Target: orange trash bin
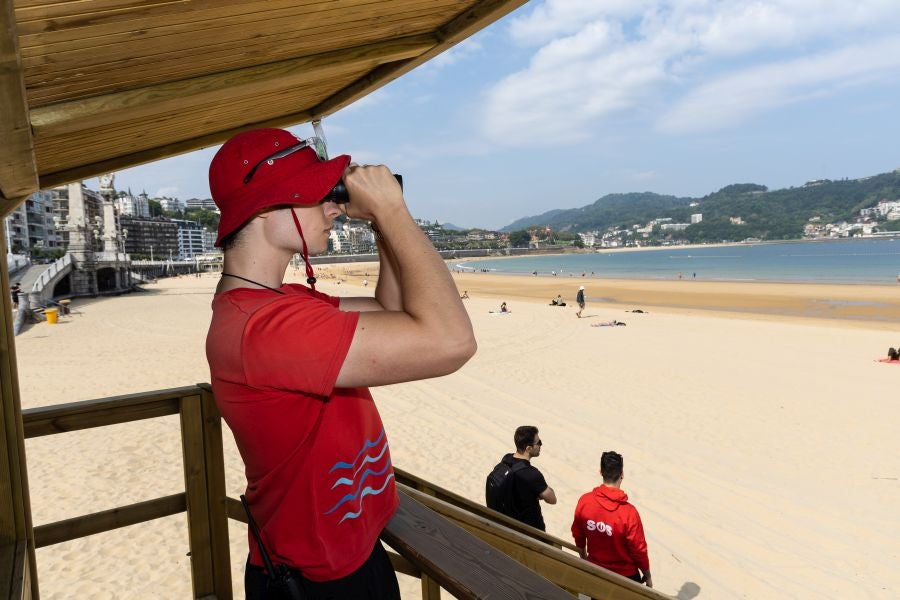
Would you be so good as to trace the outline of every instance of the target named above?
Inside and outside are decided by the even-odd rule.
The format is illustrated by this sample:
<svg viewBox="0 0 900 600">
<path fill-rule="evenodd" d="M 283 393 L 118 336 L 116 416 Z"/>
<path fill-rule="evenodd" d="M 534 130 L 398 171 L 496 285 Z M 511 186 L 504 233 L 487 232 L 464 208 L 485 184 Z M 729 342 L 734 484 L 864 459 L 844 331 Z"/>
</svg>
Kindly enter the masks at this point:
<svg viewBox="0 0 900 600">
<path fill-rule="evenodd" d="M 44 310 L 44 311 L 48 324 L 58 324 L 58 309 L 54 308 L 48 308 Z"/>
</svg>

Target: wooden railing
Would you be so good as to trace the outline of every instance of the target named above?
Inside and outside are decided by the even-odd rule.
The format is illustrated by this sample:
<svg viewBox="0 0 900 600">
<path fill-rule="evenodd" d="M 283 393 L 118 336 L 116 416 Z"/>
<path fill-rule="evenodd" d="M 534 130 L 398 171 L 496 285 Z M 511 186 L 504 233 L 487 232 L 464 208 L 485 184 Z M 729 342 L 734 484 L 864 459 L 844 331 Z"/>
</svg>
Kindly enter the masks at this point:
<svg viewBox="0 0 900 600">
<path fill-rule="evenodd" d="M 667 597 L 594 566 L 570 554 L 570 544 L 512 520 L 410 474 L 396 470 L 402 504 L 384 532 L 383 540 L 398 553 L 389 553 L 395 570 L 421 579 L 423 600 L 439 600 L 441 587 L 457 598 L 514 598 L 570 599 L 578 593 L 608 600 Z M 38 548 L 171 515 L 186 511 L 189 534 L 193 596 L 197 598 L 229 598 L 233 597 L 227 519 L 246 520 L 239 502 L 226 496 L 221 421 L 208 385 L 202 385 L 25 410 L 22 414 L 25 439 L 172 415 L 180 415 L 185 492 L 34 527 L 34 541 Z M 24 543 L 20 547 L 0 547 L 0 565 L 14 565 L 25 557 Z M 14 577 L 21 569 L 0 573 L 0 583 L 10 582 L 11 598 L 15 589 L 28 589 L 29 581 Z"/>
<path fill-rule="evenodd" d="M 462 509 L 467 512 L 502 525 L 523 535 L 561 549 L 565 548 L 576 554 L 578 553 L 577 547 L 572 543 L 558 538 L 470 500 L 456 493 L 436 485 L 426 480 L 395 467 L 394 471 L 397 482 Z"/>
</svg>

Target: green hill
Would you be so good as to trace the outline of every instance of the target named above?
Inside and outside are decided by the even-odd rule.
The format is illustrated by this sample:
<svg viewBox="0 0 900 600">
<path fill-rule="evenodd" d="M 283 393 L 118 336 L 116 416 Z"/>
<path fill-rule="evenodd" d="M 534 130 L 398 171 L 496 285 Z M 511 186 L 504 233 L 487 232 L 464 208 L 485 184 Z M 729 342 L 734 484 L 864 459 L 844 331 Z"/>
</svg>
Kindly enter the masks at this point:
<svg viewBox="0 0 900 600">
<path fill-rule="evenodd" d="M 534 226 L 548 226 L 555 230 L 576 232 L 603 231 L 611 227 L 626 228 L 636 224 L 644 225 L 653 219 L 670 218 L 676 223 L 690 223 L 690 214 L 701 213 L 704 220 L 679 233 L 678 237 L 694 242 L 730 240 L 741 240 L 750 237 L 762 239 L 789 239 L 802 237 L 804 225 L 813 217 L 819 217 L 822 223 L 849 221 L 858 216 L 860 209 L 873 206 L 881 199 L 900 200 L 900 170 L 857 180 L 823 181 L 810 183 L 802 187 L 769 191 L 765 186 L 754 184 L 733 184 L 701 198 L 682 198 L 651 193 L 610 194 L 585 207 L 566 210 L 555 210 L 539 215 L 520 219 L 505 227 L 502 231 L 515 231 Z M 729 220 L 739 216 L 744 224 L 734 226 Z M 690 207 L 695 202 L 700 205 Z"/>
</svg>

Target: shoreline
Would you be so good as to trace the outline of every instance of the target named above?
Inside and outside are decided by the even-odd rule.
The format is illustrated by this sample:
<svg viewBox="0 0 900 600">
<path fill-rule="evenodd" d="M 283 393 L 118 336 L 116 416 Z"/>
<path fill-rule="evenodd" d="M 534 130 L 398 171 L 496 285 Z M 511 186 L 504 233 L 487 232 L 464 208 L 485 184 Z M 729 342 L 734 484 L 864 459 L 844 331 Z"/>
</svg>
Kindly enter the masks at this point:
<svg viewBox="0 0 900 600">
<path fill-rule="evenodd" d="M 780 282 L 649 279 L 615 279 L 583 277 L 522 276 L 505 273 L 455 272 L 452 260 L 448 265 L 460 293 L 467 291 L 471 297 L 491 298 L 500 301 L 516 300 L 547 304 L 560 293 L 571 308 L 579 285 L 586 285 L 587 306 L 616 310 L 650 309 L 671 314 L 699 313 L 739 319 L 764 319 L 814 323 L 839 323 L 843 326 L 900 330 L 900 295 L 891 284 L 847 284 Z M 378 263 L 348 263 L 339 266 L 333 265 L 322 269 L 324 276 L 333 276 L 335 271 L 347 280 L 368 278 L 371 286 L 377 282 Z"/>
</svg>

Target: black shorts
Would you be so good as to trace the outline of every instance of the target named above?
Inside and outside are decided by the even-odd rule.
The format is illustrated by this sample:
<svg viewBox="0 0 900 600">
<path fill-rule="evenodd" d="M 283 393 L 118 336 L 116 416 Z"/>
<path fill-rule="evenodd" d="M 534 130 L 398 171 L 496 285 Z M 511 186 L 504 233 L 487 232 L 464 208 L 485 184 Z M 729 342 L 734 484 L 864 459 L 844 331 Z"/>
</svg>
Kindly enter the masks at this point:
<svg viewBox="0 0 900 600">
<path fill-rule="evenodd" d="M 400 592 L 396 576 L 387 553 L 380 542 L 376 542 L 375 546 L 369 558 L 354 572 L 340 579 L 324 582 L 309 581 L 298 574 L 305 600 L 400 600 Z M 247 600 L 291 600 L 278 591 L 270 591 L 267 587 L 267 577 L 262 567 L 251 565 L 248 561 L 245 573 L 245 592 Z"/>
</svg>

